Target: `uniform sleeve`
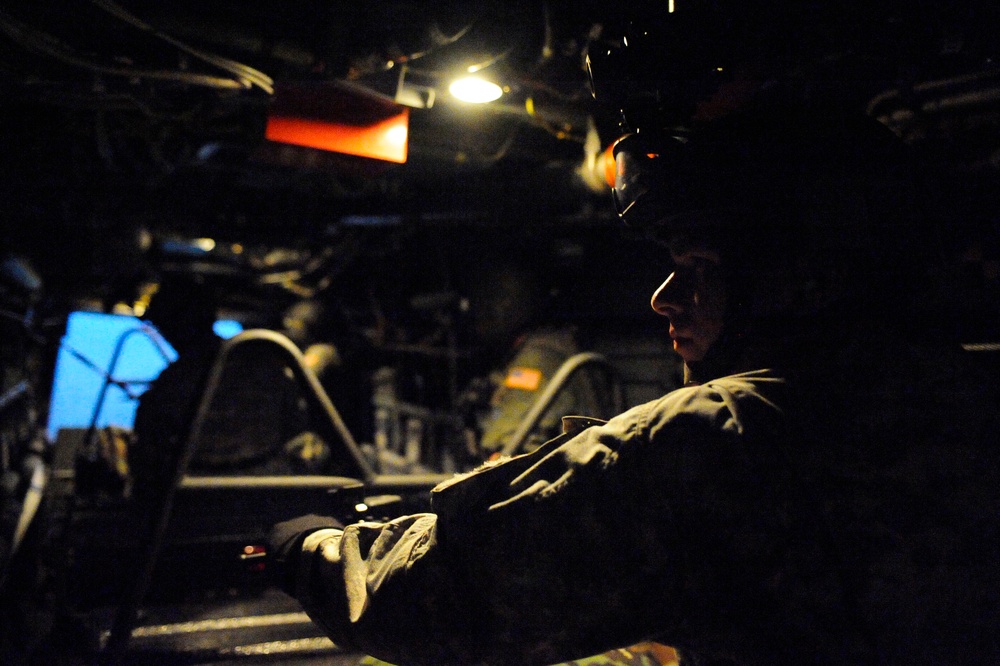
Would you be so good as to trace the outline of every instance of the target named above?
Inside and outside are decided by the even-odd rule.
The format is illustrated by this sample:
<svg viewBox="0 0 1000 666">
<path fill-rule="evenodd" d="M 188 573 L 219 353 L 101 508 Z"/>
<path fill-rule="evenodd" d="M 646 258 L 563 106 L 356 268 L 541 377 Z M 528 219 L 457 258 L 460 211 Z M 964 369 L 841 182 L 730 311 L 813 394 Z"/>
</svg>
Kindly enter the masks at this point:
<svg viewBox="0 0 1000 666">
<path fill-rule="evenodd" d="M 724 400 L 676 392 L 661 400 L 636 408 L 574 437 L 561 436 L 534 452 L 444 483 L 433 491 L 433 513 L 403 517 L 385 524 L 365 523 L 313 535 L 304 545 L 296 592 L 306 611 L 339 643 L 396 664 L 551 664 L 670 634 L 682 615 L 679 536 L 674 513 L 676 502 L 671 481 L 682 455 L 691 456 L 690 447 L 678 443 L 697 441 L 699 448 L 717 449 L 740 433 L 731 406 Z"/>
</svg>

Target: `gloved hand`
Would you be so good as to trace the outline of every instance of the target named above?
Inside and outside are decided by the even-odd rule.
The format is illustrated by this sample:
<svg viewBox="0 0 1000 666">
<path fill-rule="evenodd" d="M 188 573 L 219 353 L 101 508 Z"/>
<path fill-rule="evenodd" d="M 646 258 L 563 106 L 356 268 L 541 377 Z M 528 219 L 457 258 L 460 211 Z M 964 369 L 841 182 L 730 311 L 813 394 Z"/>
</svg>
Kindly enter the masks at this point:
<svg viewBox="0 0 1000 666">
<path fill-rule="evenodd" d="M 341 530 L 344 526 L 332 517 L 311 514 L 274 524 L 268 538 L 268 566 L 271 571 L 271 578 L 282 590 L 294 595 L 297 567 L 303 542 L 308 535 L 320 529 L 336 528 Z"/>
</svg>

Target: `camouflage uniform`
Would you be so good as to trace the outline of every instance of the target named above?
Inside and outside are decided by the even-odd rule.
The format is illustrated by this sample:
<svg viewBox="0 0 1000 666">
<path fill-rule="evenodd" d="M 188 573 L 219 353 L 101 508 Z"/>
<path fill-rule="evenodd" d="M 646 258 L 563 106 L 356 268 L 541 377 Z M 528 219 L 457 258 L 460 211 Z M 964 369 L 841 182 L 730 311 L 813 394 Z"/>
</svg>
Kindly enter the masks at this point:
<svg viewBox="0 0 1000 666">
<path fill-rule="evenodd" d="M 860 329 L 846 345 L 842 326 L 824 340 L 784 340 L 763 355 L 774 363 L 762 366 L 754 349 L 747 349 L 733 374 L 684 388 L 602 423 L 564 434 L 534 451 L 454 479 L 433 490 L 433 513 L 314 532 L 304 539 L 295 596 L 337 644 L 354 647 L 394 664 L 547 664 L 563 662 L 646 640 L 677 646 L 685 664 L 809 664 L 1000 663 L 1000 575 L 997 404 L 958 362 Z"/>
</svg>

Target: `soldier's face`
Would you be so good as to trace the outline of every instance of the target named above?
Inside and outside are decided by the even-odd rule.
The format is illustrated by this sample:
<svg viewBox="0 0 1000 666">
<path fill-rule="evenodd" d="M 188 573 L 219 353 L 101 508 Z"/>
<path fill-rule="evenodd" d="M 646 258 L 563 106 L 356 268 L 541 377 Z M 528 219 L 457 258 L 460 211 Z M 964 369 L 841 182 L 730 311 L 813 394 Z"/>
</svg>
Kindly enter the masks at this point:
<svg viewBox="0 0 1000 666">
<path fill-rule="evenodd" d="M 669 333 L 673 343 L 673 348 L 686 363 L 700 361 L 722 334 L 727 297 L 726 283 L 720 265 L 720 254 L 716 251 L 695 246 L 670 251 L 676 268 L 652 295 L 651 303 L 652 309 L 670 320 Z"/>
</svg>

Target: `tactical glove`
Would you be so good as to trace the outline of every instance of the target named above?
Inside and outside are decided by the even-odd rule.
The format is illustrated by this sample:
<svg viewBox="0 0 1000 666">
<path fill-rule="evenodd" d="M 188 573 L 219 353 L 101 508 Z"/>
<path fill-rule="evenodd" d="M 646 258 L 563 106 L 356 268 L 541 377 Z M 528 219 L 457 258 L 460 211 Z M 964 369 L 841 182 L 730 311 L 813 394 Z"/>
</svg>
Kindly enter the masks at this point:
<svg viewBox="0 0 1000 666">
<path fill-rule="evenodd" d="M 272 580 L 284 591 L 294 596 L 298 562 L 303 542 L 308 535 L 320 529 L 342 529 L 343 525 L 331 517 L 311 514 L 274 524 L 268 538 L 269 567 Z"/>
</svg>

